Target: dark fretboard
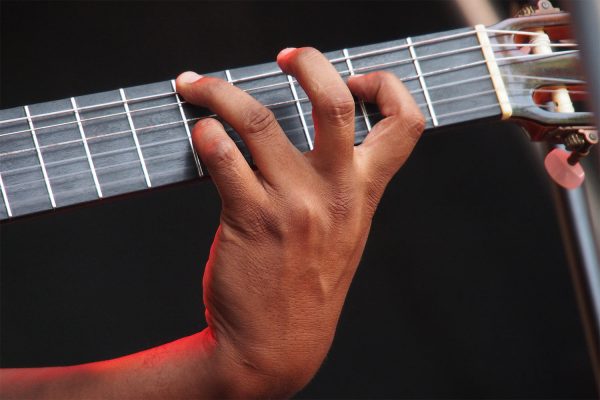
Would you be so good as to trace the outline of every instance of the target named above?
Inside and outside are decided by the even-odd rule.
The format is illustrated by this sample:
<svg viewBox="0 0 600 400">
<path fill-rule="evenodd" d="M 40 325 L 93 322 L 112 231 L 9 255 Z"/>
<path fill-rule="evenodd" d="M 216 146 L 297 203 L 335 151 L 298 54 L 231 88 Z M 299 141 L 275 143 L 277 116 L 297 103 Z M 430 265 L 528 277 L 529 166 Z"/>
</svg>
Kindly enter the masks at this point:
<svg viewBox="0 0 600 400">
<path fill-rule="evenodd" d="M 174 81 L 161 82 L 4 110 L 0 111 L 0 220 L 199 178 L 208 173 L 192 149 L 190 135 L 191 127 L 198 118 L 210 115 L 209 111 L 189 106 L 174 92 Z M 477 37 L 471 27 L 452 31 L 326 53 L 342 76 L 381 70 L 391 71 L 401 78 L 412 93 L 427 119 L 427 130 L 479 119 L 499 117 L 501 111 Z M 314 133 L 310 103 L 301 87 L 289 76 L 282 74 L 275 62 L 209 74 L 229 81 L 236 86 L 247 91 L 273 110 L 290 140 L 300 151 L 309 151 L 313 147 Z M 356 109 L 356 144 L 360 143 L 379 117 L 373 106 L 358 103 Z M 229 127 L 230 133 L 246 157 L 251 161 L 247 150 L 237 134 Z"/>
</svg>

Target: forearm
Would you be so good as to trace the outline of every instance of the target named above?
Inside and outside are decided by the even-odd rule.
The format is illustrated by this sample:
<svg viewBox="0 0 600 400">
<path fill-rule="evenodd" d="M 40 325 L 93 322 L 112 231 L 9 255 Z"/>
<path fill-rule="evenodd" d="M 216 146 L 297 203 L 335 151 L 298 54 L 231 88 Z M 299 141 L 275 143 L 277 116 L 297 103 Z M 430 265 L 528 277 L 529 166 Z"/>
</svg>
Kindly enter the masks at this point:
<svg viewBox="0 0 600 400">
<path fill-rule="evenodd" d="M 271 381 L 257 371 L 247 370 L 237 361 L 225 344 L 220 344 L 214 337 L 208 328 L 201 332 L 158 347 L 116 359 L 72 366 L 43 368 L 21 368 L 0 370 L 0 397 L 10 399 L 121 399 L 174 399 L 255 397 L 270 396 L 276 390 Z"/>
</svg>

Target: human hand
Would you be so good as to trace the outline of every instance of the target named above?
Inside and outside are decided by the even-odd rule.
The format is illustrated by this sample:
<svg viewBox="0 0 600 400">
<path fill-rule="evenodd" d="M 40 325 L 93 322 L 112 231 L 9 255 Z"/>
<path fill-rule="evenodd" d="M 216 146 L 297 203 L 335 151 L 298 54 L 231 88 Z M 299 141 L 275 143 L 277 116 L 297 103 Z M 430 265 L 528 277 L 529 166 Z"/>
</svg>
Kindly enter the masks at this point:
<svg viewBox="0 0 600 400">
<path fill-rule="evenodd" d="M 293 394 L 310 380 L 322 362 L 331 344 L 342 306 L 365 245 L 373 214 L 388 182 L 409 156 L 424 127 L 424 119 L 410 94 L 395 76 L 381 72 L 351 78 L 346 85 L 330 62 L 314 48 L 282 50 L 277 59 L 281 69 L 296 78 L 312 102 L 316 133 L 314 150 L 303 155 L 290 143 L 270 111 L 243 91 L 221 80 L 184 73 L 177 79 L 177 90 L 188 102 L 211 109 L 231 125 L 240 135 L 251 153 L 257 169 L 253 171 L 218 121 L 210 118 L 199 121 L 193 129 L 194 146 L 208 168 L 222 199 L 221 223 L 212 246 L 203 281 L 207 323 L 217 346 L 244 374 L 244 385 L 252 393 L 265 393 L 278 397 Z M 361 145 L 354 147 L 354 102 L 351 92 L 363 100 L 376 103 L 385 118 L 377 123 Z"/>
</svg>

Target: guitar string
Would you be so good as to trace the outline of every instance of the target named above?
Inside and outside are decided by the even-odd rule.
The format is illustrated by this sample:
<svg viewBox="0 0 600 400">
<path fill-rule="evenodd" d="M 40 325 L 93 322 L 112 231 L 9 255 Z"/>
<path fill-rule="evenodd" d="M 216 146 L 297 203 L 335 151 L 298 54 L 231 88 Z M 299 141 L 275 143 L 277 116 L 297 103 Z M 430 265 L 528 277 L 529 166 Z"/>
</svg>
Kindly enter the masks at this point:
<svg viewBox="0 0 600 400">
<path fill-rule="evenodd" d="M 534 79 L 550 81 L 557 83 L 585 84 L 586 81 L 560 78 L 519 75 L 510 75 L 511 79 L 517 78 L 520 79 Z M 182 100 L 177 102 L 131 110 L 129 114 L 133 114 L 170 107 L 174 107 L 190 103 Z M 466 83 L 489 78 L 489 74 L 446 84 L 442 84 L 428 87 L 429 91 L 448 86 L 452 86 L 458 83 Z M 37 134 L 39 131 L 64 126 L 78 124 L 78 120 L 55 124 L 42 126 L 34 128 Z M 104 119 L 108 119 L 127 114 L 127 112 L 116 113 L 83 119 L 79 119 L 81 123 Z M 243 90 L 247 92 L 279 86 L 283 88 L 289 87 L 289 81 Z M 0 138 L 7 136 L 31 132 L 31 128 L 22 130 L 0 134 Z M 580 94 L 587 94 L 587 92 L 567 89 L 567 93 Z M 424 92 L 422 88 L 410 91 L 412 95 Z M 536 92 L 552 92 L 552 89 L 535 89 Z M 76 111 L 81 110 L 76 108 L 65 111 L 64 113 L 72 114 Z M 348 74 L 350 71 L 338 71 L 342 74 Z M 175 92 L 169 92 L 169 97 L 178 93 Z M 524 91 L 528 91 L 531 89 L 519 89 Z M 114 103 L 122 104 L 122 100 Z M 372 67 L 378 67 L 381 65 L 369 66 Z M 166 97 L 163 93 L 160 95 Z"/>
<path fill-rule="evenodd" d="M 76 112 L 81 113 L 87 111 L 94 111 L 99 108 L 104 108 L 108 107 L 154 100 L 170 96 L 174 96 L 177 92 L 173 91 L 159 94 L 135 98 L 124 101 L 122 100 L 90 106 L 72 108 L 64 110 L 32 116 L 32 120 L 54 117 L 61 115 L 68 115 Z M 377 68 L 397 66 L 414 62 L 415 61 L 411 58 L 355 68 L 354 72 L 362 72 Z M 417 57 L 417 61 L 438 57 L 480 49 L 482 46 L 473 46 L 473 47 L 443 52 Z M 248 93 L 267 89 L 282 88 L 289 86 L 290 82 L 286 80 L 285 82 L 281 82 L 241 90 Z M 68 121 L 55 124 L 42 126 L 34 128 L 36 132 L 58 127 L 78 124 L 78 121 Z M 124 111 L 111 114 L 81 119 L 81 123 L 127 114 L 128 112 Z M 169 106 L 170 104 L 154 106 L 140 109 L 130 110 L 129 114 L 134 114 L 145 111 Z M 29 133 L 33 129 L 30 128 L 22 130 L 5 133 L 0 134 L 0 137 L 8 136 L 23 133 Z M 0 121 L 0 124 L 5 123 L 14 122 L 27 119 L 27 117 L 22 117 L 4 121 Z M 419 79 L 420 75 L 408 77 L 410 80 Z M 338 71 L 340 74 L 349 72 L 349 70 Z M 296 80 L 292 79 L 292 84 L 298 83 Z M 176 104 L 185 104 L 188 103 L 184 101 Z M 422 92 L 423 88 L 417 91 Z M 511 44 L 507 46 L 515 46 Z"/>
<path fill-rule="evenodd" d="M 433 90 L 441 88 L 454 86 L 471 82 L 488 78 L 491 75 L 486 75 L 481 77 L 471 78 L 429 87 L 429 90 Z M 86 138 L 87 141 L 93 140 L 97 140 L 111 137 L 115 135 L 130 133 L 132 129 L 127 129 L 121 131 L 113 132 L 91 136 Z M 305 97 L 303 98 L 284 101 L 265 105 L 265 107 L 275 108 L 274 107 L 290 105 L 309 100 L 309 99 Z M 177 107 L 184 104 L 190 104 L 184 101 L 180 101 L 172 103 L 139 109 L 134 111 L 148 111 L 168 107 Z M 40 147 L 40 149 L 45 149 L 65 144 L 65 145 L 82 142 L 82 139 L 72 139 L 74 140 L 57 143 Z M 35 147 L 31 148 L 26 148 L 4 153 L 0 153 L 0 157 L 30 151 L 38 151 Z M 162 123 L 158 125 L 153 125 L 137 128 L 142 130 L 164 126 Z M 217 117 L 217 114 L 210 114 L 205 116 L 196 118 L 196 119 Z M 423 92 L 423 89 L 417 89 L 409 92 L 414 95 Z M 112 114 L 106 117 L 122 115 L 126 113 L 119 113 L 117 114 Z M 181 121 L 175 121 L 167 124 L 175 124 Z M 39 129 L 40 128 L 36 128 L 36 134 Z"/>
<path fill-rule="evenodd" d="M 511 57 L 508 59 L 522 59 L 522 57 Z M 470 110 L 467 110 L 460 113 L 468 112 Z M 497 106 L 495 103 L 493 106 Z M 151 127 L 146 127 L 149 128 Z M 54 178 L 57 179 L 59 178 Z M 137 160 L 136 161 L 137 163 Z"/>
<path fill-rule="evenodd" d="M 457 111 L 438 115 L 438 118 L 442 118 L 470 113 L 471 112 L 500 106 L 495 103 L 487 105 L 475 107 L 468 110 Z M 44 183 L 44 179 L 36 179 L 30 181 L 19 183 L 15 185 L 5 185 L 5 188 L 10 188 L 14 195 L 31 184 Z M 140 165 L 140 160 L 136 159 L 111 165 L 95 168 L 96 172 L 122 167 L 130 164 L 133 166 Z M 178 152 L 174 152 L 152 157 L 145 157 L 146 162 L 153 161 L 165 158 L 190 154 L 190 151 L 186 143 L 186 150 Z M 160 145 L 170 144 L 178 142 L 189 141 L 187 136 L 140 146 L 145 149 Z M 91 174 L 91 171 L 84 170 L 52 177 L 54 181 L 84 174 Z M 67 160 L 63 160 L 56 162 L 47 164 L 47 166 L 54 166 L 58 164 L 62 164 L 71 163 L 78 160 L 86 160 L 86 157 L 78 157 Z M 133 146 L 132 148 L 112 150 L 107 152 L 95 154 L 95 156 L 105 155 L 111 155 L 133 150 Z M 103 184 L 103 190 L 110 185 L 115 185 L 130 180 L 139 180 L 139 177 L 128 179 L 111 181 L 111 182 Z M 6 175 L 6 172 L 13 174 L 21 172 L 26 169 L 34 169 L 38 166 L 31 166 L 2 172 Z M 292 132 L 298 132 L 303 133 L 304 128 L 303 126 L 285 131 L 287 137 L 290 138 Z M 169 173 L 180 172 L 182 167 L 162 171 L 159 175 L 166 175 Z M 361 138 L 361 134 L 365 132 L 368 133 L 366 129 L 355 131 L 355 138 L 365 139 L 366 135 Z M 61 194 L 71 194 L 85 191 L 85 188 L 80 190 L 74 189 L 61 192 Z M 354 118 L 355 124 L 364 120 L 363 114 L 357 114 Z M 374 113 L 367 114 L 367 118 L 380 115 L 379 111 Z M 234 140 L 235 145 L 246 144 L 241 140 Z M 185 123 L 194 122 L 197 118 L 187 119 Z M 232 129 L 226 128 L 228 133 L 236 132 Z M 299 115 L 295 115 L 285 118 L 299 118 Z M 424 117 L 427 122 L 431 121 L 431 117 Z M 306 126 L 314 130 L 314 124 Z M 184 168 L 196 168 L 195 164 Z M 42 195 L 35 198 L 46 198 L 47 196 Z M 177 121 L 178 125 L 185 121 Z M 156 172 L 151 175 L 156 178 Z M 302 114 L 309 115 L 310 111 Z M 291 143 L 296 147 L 296 143 Z"/>
<path fill-rule="evenodd" d="M 472 94 L 453 97 L 432 102 L 430 104 L 436 104 L 473 97 L 476 97 L 487 94 L 495 93 L 495 89 Z M 95 136 L 90 136 L 86 138 L 86 142 L 96 141 L 123 134 L 127 134 L 131 133 L 131 128 L 123 130 Z M 146 130 L 180 124 L 184 120 L 179 120 L 156 125 L 142 126 L 136 128 L 136 132 L 146 131 Z M 45 145 L 38 148 L 41 150 L 46 150 L 65 145 L 76 144 L 82 142 L 82 139 L 74 139 L 68 141 Z M 267 106 L 273 108 L 284 105 L 292 105 L 297 102 L 301 104 L 306 102 L 310 102 L 310 98 L 304 97 L 296 100 L 283 101 L 279 103 L 273 103 Z M 26 148 L 3 153 L 0 153 L 0 157 L 7 156 L 11 156 L 28 152 L 37 151 L 37 148 Z M 206 116 L 189 119 L 185 120 L 195 122 L 207 118 L 219 117 L 215 114 L 211 114 Z M 284 117 L 277 118 L 278 122 L 284 121 L 288 119 L 299 118 L 301 115 L 291 115 Z M 426 110 L 428 103 L 418 103 L 417 106 L 422 109 Z M 101 156 L 107 153 L 94 153 L 92 156 Z M 122 151 L 128 151 L 134 148 L 126 148 L 118 150 Z M 15 170 L 4 170 L 3 174 L 9 173 Z M 52 166 L 58 162 L 44 164 L 47 166 Z M 309 116 L 310 112 L 301 114 L 304 116 Z M 27 168 L 36 168 L 39 166 L 35 165 Z M 57 161 L 60 162 L 65 162 L 72 159 Z M 172 103 L 169 105 L 177 105 L 181 103 Z M 156 145 L 161 144 L 164 142 L 157 142 Z M 230 133 L 229 129 L 225 129 Z M 110 150 L 108 153 L 112 153 Z"/>
<path fill-rule="evenodd" d="M 81 112 L 93 110 L 110 106 L 115 106 L 153 100 L 177 94 L 174 92 L 166 92 L 161 94 L 146 96 L 125 100 L 121 100 L 89 106 L 71 108 L 64 110 L 36 115 L 31 117 L 33 121 L 40 119 L 77 112 Z M 396 66 L 415 62 L 412 58 L 366 66 L 356 68 L 354 72 L 361 72 L 388 66 Z M 461 53 L 481 49 L 480 45 L 467 48 L 458 49 L 421 56 L 416 59 L 420 61 L 432 58 L 450 55 L 456 53 Z M 286 81 L 243 90 L 249 93 L 255 91 L 278 87 L 284 87 L 290 84 L 287 80 Z M 35 128 L 36 132 L 43 130 L 66 125 L 76 124 L 78 121 L 70 121 L 61 123 L 43 126 Z M 107 115 L 82 119 L 81 122 L 85 122 L 120 115 L 126 114 L 126 112 L 120 112 Z M 0 137 L 7 136 L 13 134 L 26 133 L 31 132 L 31 128 L 22 130 L 1 134 Z M 26 120 L 26 116 L 2 121 L 0 121 L 0 124 Z M 130 112 L 131 114 L 144 110 L 135 110 Z M 298 82 L 292 78 L 292 84 Z M 412 79 L 419 79 L 418 75 Z M 516 45 L 508 44 L 513 47 Z M 339 72 L 348 72 L 348 70 Z"/>
<path fill-rule="evenodd" d="M 438 42 L 449 41 L 461 37 L 476 33 L 478 31 L 470 31 L 457 34 L 405 44 L 360 53 L 346 57 L 335 58 L 329 61 L 333 64 L 344 62 L 348 59 L 353 60 L 365 57 L 384 54 L 408 48 L 411 46 L 419 46 Z M 174 94 L 176 92 L 168 92 L 159 94 L 129 99 L 125 101 L 121 100 L 88 106 L 80 107 L 76 111 L 87 111 L 116 105 L 120 105 L 126 102 L 131 103 L 150 100 Z M 280 70 L 269 72 L 231 80 L 231 84 L 240 83 L 282 75 L 286 75 Z M 458 49 L 417 57 L 417 60 L 424 60 L 439 56 L 465 52 L 481 49 L 481 45 Z M 31 117 L 33 121 L 46 117 L 71 113 L 75 110 L 70 109 L 40 114 Z M 534 47 L 542 45 L 533 43 L 523 44 L 513 43 L 515 44 L 491 44 L 492 47 Z M 488 32 L 498 33 L 503 35 L 510 34 L 516 34 L 533 36 L 541 34 L 539 33 L 512 31 L 489 30 Z M 550 44 L 551 47 L 577 47 L 577 43 L 561 43 L 559 44 Z M 27 117 L 19 117 L 1 121 L 0 124 L 22 121 L 27 119 Z M 414 62 L 413 58 L 399 60 L 404 63 Z M 261 87 L 249 90 L 257 90 Z"/>
<path fill-rule="evenodd" d="M 121 100 L 93 105 L 67 109 L 59 111 L 40 114 L 32 116 L 32 120 L 53 117 L 66 114 L 72 114 L 76 111 L 79 113 L 100 109 L 122 105 L 126 103 L 130 104 L 139 102 L 156 100 L 172 96 L 178 93 L 172 90 L 168 92 L 129 99 L 125 101 Z M 413 63 L 414 59 L 410 58 L 383 63 L 354 68 L 354 72 L 361 72 L 382 67 L 400 65 L 406 63 Z M 244 89 L 239 88 L 247 93 L 280 87 L 287 88 L 291 83 L 287 80 L 282 82 Z M 35 128 L 36 132 L 43 130 L 77 123 L 77 121 L 70 121 L 51 125 L 42 126 Z M 104 118 L 109 118 L 114 116 L 125 115 L 126 111 L 106 115 L 81 119 L 80 122 L 86 122 Z M 417 58 L 418 62 L 424 59 L 447 55 L 456 51 L 463 52 L 464 49 L 436 53 Z M 31 129 L 27 129 L 0 134 L 0 137 L 23 133 L 29 133 Z M 27 120 L 27 117 L 20 117 L 3 121 L 0 121 L 0 124 Z M 132 114 L 154 108 L 159 108 L 167 105 L 161 105 L 142 109 L 131 110 L 129 114 Z M 341 74 L 351 72 L 348 70 L 337 71 Z M 292 84 L 299 83 L 294 79 L 292 79 Z M 480 49 L 480 46 L 476 46 L 475 49 Z M 232 85 L 237 82 L 231 81 Z M 414 79 L 420 78 L 415 76 Z M 182 104 L 186 104 L 185 100 Z M 424 91 L 420 88 L 419 91 Z"/>
<path fill-rule="evenodd" d="M 95 171 L 100 171 L 114 169 L 120 167 L 121 171 L 125 170 L 124 165 L 130 165 L 134 167 L 139 166 L 139 160 L 136 159 L 98 168 Z M 43 185 L 44 179 L 38 179 L 6 187 L 11 189 L 14 194 L 18 193 L 21 188 L 26 189 L 27 186 L 39 183 Z M 141 182 L 140 179 L 143 179 L 143 175 L 136 177 L 114 180 L 103 185 L 103 190 L 116 185 L 132 181 Z M 162 176 L 166 176 L 174 172 L 180 172 L 186 169 L 196 169 L 195 164 L 191 164 L 185 167 L 173 168 L 152 174 L 153 177 Z M 174 152 L 146 158 L 147 161 L 155 161 L 161 159 L 190 154 L 188 150 L 178 152 Z M 79 171 L 66 174 L 51 178 L 55 180 L 69 178 L 79 175 L 88 174 L 92 173 L 89 171 Z M 87 188 L 75 188 L 67 191 L 59 192 L 62 195 L 71 195 L 85 192 Z M 48 195 L 39 195 L 41 196 L 30 197 L 20 204 L 36 203 L 34 200 L 47 199 Z M 355 132 L 355 138 L 364 139 L 368 133 L 367 129 L 362 129 Z M 455 112 L 438 115 L 439 118 L 463 114 L 474 111 L 472 110 Z M 497 103 L 478 107 L 475 109 L 485 109 L 499 106 Z M 355 123 L 363 120 L 363 114 L 357 114 L 354 118 Z M 180 138 L 169 140 L 169 142 L 184 141 L 188 141 L 187 137 Z M 367 117 L 372 117 L 380 115 L 378 112 L 367 114 Z M 299 127 L 288 131 L 302 131 L 304 127 Z M 151 147 L 162 143 L 156 143 L 151 145 L 141 147 Z M 306 126 L 311 129 L 314 129 L 314 124 Z M 243 143 L 243 141 L 233 141 L 237 144 Z M 431 121 L 431 118 L 425 117 L 426 121 Z M 203 177 L 208 176 L 208 174 L 204 174 Z M 197 171 L 193 173 L 197 176 Z M 294 116 L 296 119 L 300 116 Z M 292 143 L 296 148 L 296 144 Z"/>
<path fill-rule="evenodd" d="M 452 97 L 438 100 L 427 103 L 418 103 L 417 106 L 427 111 L 428 104 L 432 105 L 446 103 L 451 101 L 462 100 L 487 94 L 495 93 L 494 89 L 490 90 L 471 94 Z M 87 142 L 100 140 L 122 134 L 127 134 L 131 133 L 131 128 L 125 130 L 86 137 Z M 266 105 L 266 107 L 275 108 L 275 107 L 291 105 L 298 103 L 310 102 L 310 98 L 304 97 L 302 98 L 274 103 Z M 39 150 L 46 150 L 51 148 L 83 142 L 83 139 L 74 139 L 72 140 L 41 146 L 40 145 Z M 0 153 L 0 157 L 10 156 L 27 152 L 37 151 L 39 148 L 33 147 L 2 153 Z M 471 78 L 464 80 L 455 82 L 451 84 L 445 84 L 429 87 L 429 90 L 445 87 L 460 85 L 480 78 Z M 163 127 L 172 124 L 177 124 L 182 121 L 174 121 L 170 123 L 137 127 L 135 132 L 142 131 L 158 127 Z M 177 107 L 185 102 L 176 102 L 163 105 L 137 110 L 138 111 L 146 111 L 151 110 L 157 107 Z M 588 92 L 583 91 L 567 90 L 571 94 L 584 94 Z M 200 117 L 195 120 L 207 118 L 217 117 L 216 113 Z M 527 105 L 530 107 L 536 107 L 547 108 L 547 105 Z M 297 116 L 289 116 L 277 119 L 280 121 L 290 118 L 294 118 Z M 551 90 L 536 90 L 539 92 L 546 92 L 551 93 L 555 91 Z M 409 92 L 415 94 L 424 90 L 421 89 Z M 530 89 L 516 89 L 527 93 Z M 103 155 L 103 153 L 97 153 L 92 156 L 98 156 Z M 52 165 L 52 163 L 45 163 L 46 167 Z M 4 174 L 13 170 L 1 171 Z M 129 150 L 128 148 L 123 150 Z"/>
<path fill-rule="evenodd" d="M 431 76 L 454 71 L 479 65 L 483 65 L 487 61 L 484 60 L 476 62 L 460 65 L 430 72 L 401 78 L 402 83 L 410 80 L 414 80 L 426 76 Z M 34 128 L 0 134 L 0 138 L 17 134 L 30 132 L 34 130 L 37 132 L 41 130 L 79 123 L 76 121 L 70 121 L 67 122 Z M 527 55 L 501 58 L 496 61 L 509 60 L 520 60 L 526 57 L 532 57 L 536 59 L 541 58 L 546 58 L 565 54 L 565 52 L 560 53 L 556 53 L 533 55 Z M 139 112 L 146 111 L 153 108 L 151 107 L 140 109 L 139 110 L 121 112 L 103 116 L 93 117 L 81 120 L 81 122 L 109 118 L 120 115 L 129 115 L 136 111 Z M 378 68 L 385 64 L 378 64 L 380 65 L 369 66 L 369 68 Z M 168 105 L 162 105 L 158 106 L 154 106 L 154 108 L 160 108 L 170 106 Z M 339 71 L 340 75 L 349 72 L 348 70 L 344 71 Z M 76 109 L 70 109 L 69 113 L 75 113 Z M 175 95 L 174 91 L 168 95 Z M 357 67 L 355 71 L 360 70 Z M 266 105 L 268 108 L 270 105 Z"/>
</svg>

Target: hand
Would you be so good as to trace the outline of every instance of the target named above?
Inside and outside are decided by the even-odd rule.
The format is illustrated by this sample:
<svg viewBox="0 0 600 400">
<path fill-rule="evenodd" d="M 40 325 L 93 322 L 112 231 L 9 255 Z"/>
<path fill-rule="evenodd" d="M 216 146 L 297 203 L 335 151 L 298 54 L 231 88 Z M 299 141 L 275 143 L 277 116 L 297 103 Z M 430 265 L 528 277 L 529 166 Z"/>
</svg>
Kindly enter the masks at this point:
<svg viewBox="0 0 600 400">
<path fill-rule="evenodd" d="M 245 385 L 252 388 L 253 393 L 268 393 L 276 397 L 289 395 L 303 387 L 317 371 L 331 344 L 344 299 L 362 254 L 376 207 L 388 182 L 409 156 L 424 127 L 424 119 L 410 94 L 394 75 L 381 72 L 351 78 L 346 85 L 329 61 L 314 48 L 283 50 L 277 58 L 281 69 L 296 78 L 312 102 L 316 130 L 315 149 L 302 155 L 288 140 L 271 112 L 246 93 L 224 81 L 189 73 L 182 74 L 177 81 L 178 92 L 190 103 L 209 108 L 230 124 L 241 136 L 251 153 L 257 168 L 256 173 L 252 170 L 218 121 L 210 118 L 199 121 L 193 129 L 194 146 L 208 168 L 222 199 L 221 223 L 214 241 L 204 275 L 204 296 L 207 323 L 216 344 L 233 363 L 245 372 Z M 354 147 L 354 103 L 351 93 L 368 102 L 376 103 L 385 118 L 375 125 L 362 145 Z"/>
</svg>

